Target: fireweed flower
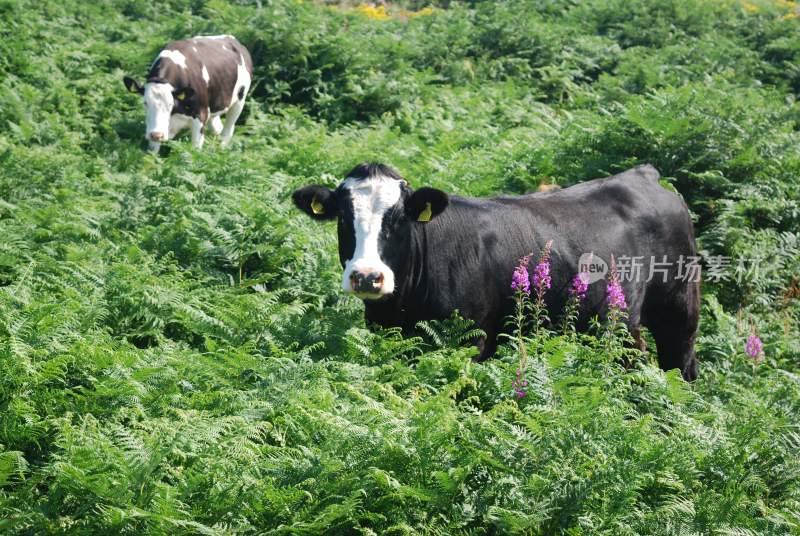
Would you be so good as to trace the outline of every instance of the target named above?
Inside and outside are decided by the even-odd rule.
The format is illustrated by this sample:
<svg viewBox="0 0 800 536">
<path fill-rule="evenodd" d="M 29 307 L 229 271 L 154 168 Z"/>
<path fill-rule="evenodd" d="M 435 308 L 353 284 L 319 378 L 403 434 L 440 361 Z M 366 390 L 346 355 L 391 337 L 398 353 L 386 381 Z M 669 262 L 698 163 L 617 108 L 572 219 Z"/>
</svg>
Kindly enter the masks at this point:
<svg viewBox="0 0 800 536">
<path fill-rule="evenodd" d="M 619 275 L 614 257 L 612 254 L 609 270 L 609 274 L 606 283 L 606 299 L 608 307 L 607 314 L 607 320 L 604 338 L 606 342 L 607 351 L 618 349 L 620 344 L 629 336 L 625 327 L 625 323 L 627 304 L 625 298 L 624 292 L 619 280 Z"/>
<path fill-rule="evenodd" d="M 546 316 L 544 301 L 544 294 L 551 286 L 552 282 L 550 274 L 550 256 L 552 240 L 546 242 L 533 273 L 533 283 L 536 293 L 536 299 L 532 304 L 529 300 L 531 289 L 531 276 L 527 268 L 532 257 L 532 253 L 521 258 L 512 276 L 511 289 L 515 291 L 517 341 L 519 353 L 519 366 L 516 372 L 516 377 L 512 382 L 513 394 L 518 398 L 523 398 L 526 394 L 525 388 L 528 384 L 525 375 L 527 360 L 526 342 L 523 336 L 523 330 L 526 323 L 526 312 L 531 311 L 535 320 L 535 329 L 538 330 Z"/>
<path fill-rule="evenodd" d="M 540 290 L 545 290 L 551 288 L 550 266 L 548 261 L 537 263 L 534 271 L 533 278 L 534 286 Z"/>
<path fill-rule="evenodd" d="M 607 288 L 607 301 L 609 306 L 622 310 L 626 310 L 627 306 L 623 290 L 618 281 L 609 281 Z"/>
<path fill-rule="evenodd" d="M 574 333 L 575 325 L 578 320 L 581 303 L 586 297 L 588 291 L 589 279 L 589 272 L 581 271 L 574 276 L 571 282 L 570 287 L 568 292 L 569 296 L 565 308 L 562 321 L 562 333 L 567 334 Z"/>
<path fill-rule="evenodd" d="M 624 310 L 627 309 L 624 292 L 619 281 L 619 277 L 613 257 L 612 256 L 609 278 L 607 282 L 606 297 L 609 308 L 620 310 Z"/>
<path fill-rule="evenodd" d="M 528 381 L 524 378 L 522 369 L 518 368 L 516 372 L 516 379 L 512 382 L 512 386 L 514 393 L 517 398 L 522 398 L 526 396 L 526 392 L 522 389 L 528 385 Z"/>
<path fill-rule="evenodd" d="M 532 304 L 532 315 L 535 321 L 535 329 L 537 330 L 545 323 L 549 321 L 544 299 L 544 295 L 551 285 L 550 266 L 550 257 L 552 244 L 553 240 L 549 240 L 543 248 L 534 271 L 533 280 L 536 296 Z"/>
<path fill-rule="evenodd" d="M 530 293 L 530 283 L 528 269 L 527 267 L 530 261 L 532 253 L 521 258 L 512 275 L 511 289 L 529 295 Z"/>
<path fill-rule="evenodd" d="M 764 359 L 763 352 L 763 344 L 759 337 L 754 333 L 756 332 L 751 332 L 749 336 L 745 345 L 745 351 L 748 356 L 757 363 L 761 363 Z"/>
<path fill-rule="evenodd" d="M 588 289 L 588 284 L 589 276 L 587 272 L 578 272 L 575 276 L 572 281 L 570 289 L 570 295 L 576 297 L 578 301 L 582 301 L 586 296 Z"/>
<path fill-rule="evenodd" d="M 539 261 L 534 269 L 533 280 L 534 286 L 537 290 L 537 294 L 542 293 L 551 287 L 550 264 L 550 253 L 552 244 L 552 240 L 549 240 L 546 244 L 540 256 Z"/>
<path fill-rule="evenodd" d="M 515 397 L 519 399 L 525 396 L 526 392 L 522 389 L 528 384 L 524 377 L 524 373 L 527 362 L 527 354 L 523 337 L 523 328 L 525 321 L 526 304 L 530 295 L 530 283 L 528 267 L 532 254 L 532 252 L 520 259 L 512 275 L 511 289 L 515 291 L 516 313 L 516 321 L 517 341 L 519 349 L 519 365 L 516 372 L 516 377 L 512 382 L 512 387 Z"/>
</svg>

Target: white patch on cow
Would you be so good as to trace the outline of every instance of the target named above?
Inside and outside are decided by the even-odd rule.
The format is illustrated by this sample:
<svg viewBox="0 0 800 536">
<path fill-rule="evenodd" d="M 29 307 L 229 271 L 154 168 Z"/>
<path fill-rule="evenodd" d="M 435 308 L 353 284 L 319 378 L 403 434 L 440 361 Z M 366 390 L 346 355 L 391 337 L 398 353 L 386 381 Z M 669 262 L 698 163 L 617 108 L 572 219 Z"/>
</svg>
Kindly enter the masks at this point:
<svg viewBox="0 0 800 536">
<path fill-rule="evenodd" d="M 181 114 L 173 114 L 170 119 L 169 130 L 169 134 L 168 139 L 173 139 L 178 133 L 191 125 L 193 118 L 189 116 Z"/>
<path fill-rule="evenodd" d="M 159 83 L 147 82 L 144 87 L 144 103 L 146 110 L 146 127 L 145 138 L 149 140 L 152 133 L 156 132 L 164 134 L 165 140 L 169 133 L 170 121 L 172 109 L 174 105 L 173 92 L 174 88 L 171 84 L 165 83 Z"/>
<path fill-rule="evenodd" d="M 210 77 L 209 73 L 205 65 L 203 65 L 202 68 L 202 77 L 204 81 L 205 81 L 207 86 L 209 85 Z"/>
<path fill-rule="evenodd" d="M 235 100 L 239 100 L 239 92 L 241 88 L 244 88 L 242 101 L 249 90 L 251 83 L 251 76 L 247 68 L 244 56 L 240 53 L 240 62 L 237 66 L 237 81 L 234 89 L 234 93 L 232 98 L 232 102 Z"/>
<path fill-rule="evenodd" d="M 193 52 L 198 53 L 198 51 L 196 47 L 194 46 L 192 46 L 192 48 Z"/>
<path fill-rule="evenodd" d="M 159 58 L 166 58 L 172 61 L 181 68 L 186 69 L 187 67 L 186 57 L 180 51 L 174 50 L 164 49 L 159 53 Z"/>
<path fill-rule="evenodd" d="M 221 146 L 227 146 L 231 140 L 236 122 L 242 111 L 244 106 L 245 100 L 251 84 L 251 76 L 246 66 L 244 56 L 240 54 L 240 62 L 237 66 L 237 78 L 229 107 L 225 111 L 227 113 L 224 127 L 221 136 Z M 239 92 L 242 91 L 243 97 L 239 100 Z"/>
<path fill-rule="evenodd" d="M 223 34 L 221 35 L 201 36 L 197 37 L 199 38 L 208 39 L 234 39 L 233 35 L 227 34 Z"/>
<path fill-rule="evenodd" d="M 383 276 L 383 284 L 378 295 L 361 297 L 376 297 L 394 292 L 395 282 L 394 272 L 381 260 L 378 249 L 378 242 L 384 216 L 401 198 L 401 181 L 386 177 L 379 176 L 366 179 L 346 179 L 342 186 L 349 191 L 352 200 L 354 221 L 353 226 L 355 233 L 355 250 L 352 258 L 345 262 L 342 284 L 344 292 L 354 292 L 350 283 L 351 274 L 356 270 L 364 272 L 381 272 Z"/>
</svg>

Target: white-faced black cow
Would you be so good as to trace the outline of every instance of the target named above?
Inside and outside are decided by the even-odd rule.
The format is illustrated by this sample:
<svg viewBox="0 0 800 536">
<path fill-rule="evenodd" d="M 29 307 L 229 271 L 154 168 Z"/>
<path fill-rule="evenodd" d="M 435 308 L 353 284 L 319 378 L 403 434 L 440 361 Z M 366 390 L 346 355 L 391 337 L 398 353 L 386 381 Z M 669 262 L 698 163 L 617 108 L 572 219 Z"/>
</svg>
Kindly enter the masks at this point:
<svg viewBox="0 0 800 536">
<path fill-rule="evenodd" d="M 545 296 L 552 319 L 563 310 L 571 280 L 578 270 L 579 259 L 590 251 L 598 259 L 638 258 L 640 276 L 623 278 L 631 329 L 637 332 L 640 324 L 649 328 L 656 342 L 660 366 L 665 370 L 679 368 L 688 381 L 698 376 L 694 348 L 699 312 L 699 278 L 681 277 L 687 260 L 697 258 L 692 222 L 682 199 L 658 185 L 659 174 L 651 165 L 641 166 L 612 177 L 595 180 L 552 192 L 478 199 L 450 196 L 439 190 L 424 187 L 414 192 L 398 173 L 382 164 L 362 164 L 353 169 L 335 191 L 318 185 L 297 189 L 292 201 L 315 220 L 338 220 L 339 256 L 344 270 L 342 288 L 364 299 L 366 321 L 386 327 L 399 326 L 409 333 L 420 320 L 447 318 L 457 309 L 486 332 L 479 359 L 490 357 L 496 349 L 496 338 L 514 307 L 509 280 L 519 259 L 533 250 L 534 260 L 548 240 L 553 240 L 551 262 L 552 287 Z M 606 313 L 605 283 L 590 284 L 578 327 L 584 330 L 591 315 Z"/>
<path fill-rule="evenodd" d="M 251 84 L 253 70 L 251 57 L 248 51 L 240 42 L 230 35 L 215 36 L 200 36 L 170 43 L 161 51 L 151 67 L 143 86 L 130 77 L 123 77 L 127 90 L 143 94 L 146 111 L 146 124 L 145 135 L 152 151 L 158 151 L 161 142 L 171 139 L 184 128 L 191 126 L 193 147 L 202 148 L 205 128 L 209 123 L 214 134 L 221 134 L 221 145 L 226 145 L 230 142 L 236 121 L 241 113 Z M 224 126 L 221 119 L 222 114 L 226 116 Z"/>
</svg>

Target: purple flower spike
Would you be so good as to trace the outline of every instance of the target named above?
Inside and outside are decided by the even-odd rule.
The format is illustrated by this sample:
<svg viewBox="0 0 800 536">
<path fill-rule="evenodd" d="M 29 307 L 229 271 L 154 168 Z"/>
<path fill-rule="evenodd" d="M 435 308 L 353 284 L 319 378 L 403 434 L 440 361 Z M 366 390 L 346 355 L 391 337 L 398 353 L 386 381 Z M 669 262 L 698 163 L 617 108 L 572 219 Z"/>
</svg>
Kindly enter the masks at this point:
<svg viewBox="0 0 800 536">
<path fill-rule="evenodd" d="M 540 290 L 545 290 L 551 288 L 550 266 L 548 261 L 537 263 L 534 270 L 533 281 L 535 287 Z"/>
<path fill-rule="evenodd" d="M 607 302 L 610 308 L 614 308 L 620 310 L 625 310 L 627 306 L 623 289 L 619 281 L 619 276 L 613 256 L 612 255 L 609 277 L 607 283 L 606 296 Z"/>
<path fill-rule="evenodd" d="M 534 269 L 533 278 L 533 282 L 539 296 L 543 295 L 545 291 L 551 287 L 550 264 L 550 258 L 552 243 L 552 239 L 546 243 L 539 259 L 539 261 Z"/>
<path fill-rule="evenodd" d="M 516 379 L 512 382 L 512 386 L 514 393 L 517 398 L 523 398 L 526 394 L 522 387 L 527 387 L 528 381 L 523 377 L 523 373 L 521 369 L 517 369 L 516 374 Z"/>
<path fill-rule="evenodd" d="M 757 363 L 761 363 L 764 359 L 763 352 L 763 344 L 759 337 L 753 331 L 749 336 L 747 341 L 745 345 L 745 351 L 747 355 Z"/>
<path fill-rule="evenodd" d="M 528 295 L 530 294 L 530 284 L 529 275 L 527 267 L 530 261 L 531 253 L 521 258 L 518 265 L 515 269 L 512 277 L 511 290 L 520 291 Z"/>
<path fill-rule="evenodd" d="M 572 295 L 576 296 L 579 301 L 583 300 L 586 296 L 588 289 L 588 284 L 589 277 L 588 273 L 584 272 L 580 272 L 574 276 L 571 286 L 570 291 Z"/>
<path fill-rule="evenodd" d="M 618 281 L 609 281 L 607 287 L 607 301 L 609 306 L 622 310 L 626 310 L 627 306 L 625 299 L 624 292 Z"/>
</svg>

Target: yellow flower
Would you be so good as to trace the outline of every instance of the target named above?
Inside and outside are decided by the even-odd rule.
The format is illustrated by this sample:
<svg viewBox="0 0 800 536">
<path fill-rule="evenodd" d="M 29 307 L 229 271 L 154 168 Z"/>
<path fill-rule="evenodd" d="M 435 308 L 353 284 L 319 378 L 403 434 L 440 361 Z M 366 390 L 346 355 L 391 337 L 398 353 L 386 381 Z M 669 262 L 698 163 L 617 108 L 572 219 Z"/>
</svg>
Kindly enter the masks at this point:
<svg viewBox="0 0 800 536">
<path fill-rule="evenodd" d="M 759 11 L 759 7 L 755 5 L 745 1 L 746 2 L 742 2 L 742 6 L 745 10 L 746 11 L 750 13 L 755 13 Z"/>
<path fill-rule="evenodd" d="M 433 7 L 429 6 L 415 12 L 413 11 L 403 11 L 404 16 L 412 17 L 427 16 L 432 15 L 434 11 Z"/>
<path fill-rule="evenodd" d="M 389 15 L 386 11 L 385 6 L 381 5 L 380 6 L 376 6 L 369 4 L 362 4 L 357 7 L 357 9 L 360 13 L 366 16 L 371 19 L 378 20 L 386 20 L 391 19 Z"/>
<path fill-rule="evenodd" d="M 396 18 L 402 20 L 422 16 L 427 16 L 433 14 L 434 10 L 432 7 L 426 7 L 416 12 L 403 9 L 389 13 L 384 5 L 361 4 L 354 9 L 361 14 L 371 19 L 384 21 Z"/>
</svg>

